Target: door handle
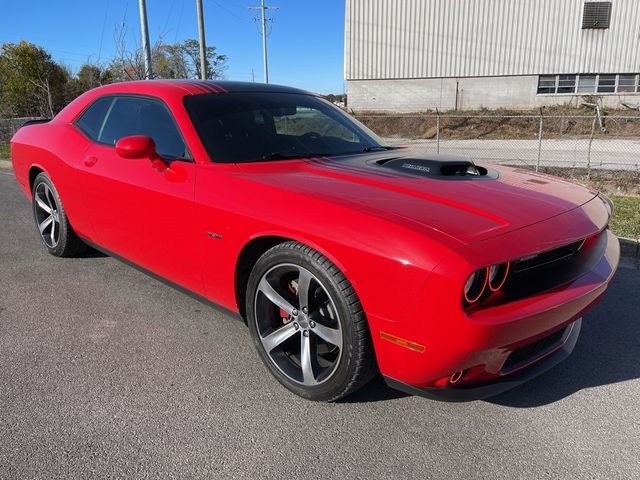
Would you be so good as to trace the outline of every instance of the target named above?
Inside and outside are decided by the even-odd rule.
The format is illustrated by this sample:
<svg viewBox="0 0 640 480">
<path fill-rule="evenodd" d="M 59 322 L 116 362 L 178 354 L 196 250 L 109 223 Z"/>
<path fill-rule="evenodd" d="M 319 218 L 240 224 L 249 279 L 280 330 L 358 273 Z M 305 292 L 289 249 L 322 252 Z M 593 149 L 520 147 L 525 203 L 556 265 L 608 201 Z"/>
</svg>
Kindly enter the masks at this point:
<svg viewBox="0 0 640 480">
<path fill-rule="evenodd" d="M 98 159 L 97 157 L 93 156 L 87 156 L 84 160 L 84 162 L 85 166 L 90 167 L 94 166 L 97 163 Z"/>
</svg>

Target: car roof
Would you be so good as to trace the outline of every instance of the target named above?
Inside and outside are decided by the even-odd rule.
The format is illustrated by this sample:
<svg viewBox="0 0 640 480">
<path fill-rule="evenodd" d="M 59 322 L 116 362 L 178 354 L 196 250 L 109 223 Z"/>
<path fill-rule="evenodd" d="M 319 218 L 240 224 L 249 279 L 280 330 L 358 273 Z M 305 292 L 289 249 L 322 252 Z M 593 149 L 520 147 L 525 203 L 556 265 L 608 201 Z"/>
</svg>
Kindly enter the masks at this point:
<svg viewBox="0 0 640 480">
<path fill-rule="evenodd" d="M 185 94 L 197 95 L 198 94 L 221 93 L 257 92 L 272 93 L 287 93 L 310 94 L 309 92 L 299 89 L 291 87 L 279 85 L 259 83 L 234 81 L 220 80 L 211 81 L 184 79 L 164 79 L 162 80 L 142 80 L 116 83 L 110 85 L 111 90 L 116 90 L 120 92 L 147 90 L 151 93 L 152 91 L 165 90 L 178 90 Z"/>
<path fill-rule="evenodd" d="M 240 93 L 246 92 L 267 93 L 282 93 L 316 95 L 303 90 L 285 86 L 269 84 L 220 80 L 212 81 L 173 79 L 161 80 L 142 80 L 113 83 L 95 88 L 86 92 L 68 105 L 56 116 L 56 121 L 71 122 L 82 112 L 87 105 L 100 96 L 105 95 L 118 95 L 122 94 L 145 95 L 163 98 L 165 101 L 170 99 L 181 101 L 185 96 L 194 95 Z"/>
</svg>

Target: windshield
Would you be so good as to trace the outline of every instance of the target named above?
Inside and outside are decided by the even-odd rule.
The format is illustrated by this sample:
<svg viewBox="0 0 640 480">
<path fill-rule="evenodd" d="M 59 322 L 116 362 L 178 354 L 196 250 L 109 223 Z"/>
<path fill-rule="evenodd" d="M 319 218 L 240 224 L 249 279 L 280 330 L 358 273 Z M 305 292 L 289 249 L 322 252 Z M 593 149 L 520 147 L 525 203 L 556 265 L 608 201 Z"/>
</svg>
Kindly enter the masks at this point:
<svg viewBox="0 0 640 480">
<path fill-rule="evenodd" d="M 212 161 L 223 163 L 236 163 L 274 160 L 319 155 L 341 155 L 386 149 L 375 134 L 330 103 L 313 95 L 282 93 L 250 92 L 239 93 L 185 96 L 184 104 L 199 136 Z"/>
</svg>

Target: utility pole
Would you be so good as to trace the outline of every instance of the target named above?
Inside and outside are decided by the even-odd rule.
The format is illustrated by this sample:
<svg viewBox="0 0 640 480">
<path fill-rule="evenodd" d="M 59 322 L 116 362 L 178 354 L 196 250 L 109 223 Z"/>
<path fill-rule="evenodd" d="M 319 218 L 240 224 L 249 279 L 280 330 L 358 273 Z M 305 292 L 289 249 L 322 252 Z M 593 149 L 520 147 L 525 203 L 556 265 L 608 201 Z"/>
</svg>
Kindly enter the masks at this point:
<svg viewBox="0 0 640 480">
<path fill-rule="evenodd" d="M 264 79 L 265 83 L 269 83 L 268 72 L 267 45 L 267 33 L 266 24 L 267 20 L 266 15 L 266 10 L 275 10 L 279 7 L 267 7 L 265 4 L 265 0 L 261 0 L 261 6 L 248 7 L 253 10 L 261 10 L 261 29 L 262 35 L 263 57 Z"/>
<path fill-rule="evenodd" d="M 207 64 L 206 55 L 206 49 L 204 27 L 203 8 L 202 4 L 202 0 L 196 0 L 197 13 L 198 19 L 199 45 L 200 49 L 200 76 L 202 80 L 206 80 L 206 62 Z"/>
<path fill-rule="evenodd" d="M 147 80 L 152 78 L 151 53 L 149 39 L 147 16 L 146 7 L 146 0 L 139 0 L 139 5 L 141 28 L 142 42 L 144 58 L 145 78 Z"/>
</svg>

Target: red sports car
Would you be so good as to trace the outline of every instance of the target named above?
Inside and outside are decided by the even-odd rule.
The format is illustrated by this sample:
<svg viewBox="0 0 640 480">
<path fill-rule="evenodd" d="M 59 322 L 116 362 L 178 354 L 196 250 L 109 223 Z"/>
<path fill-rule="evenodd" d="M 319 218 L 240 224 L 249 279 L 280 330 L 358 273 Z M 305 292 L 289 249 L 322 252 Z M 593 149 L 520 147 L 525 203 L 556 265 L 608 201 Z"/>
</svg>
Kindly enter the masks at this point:
<svg viewBox="0 0 640 480">
<path fill-rule="evenodd" d="M 45 248 L 55 256 L 72 256 L 88 245 L 125 260 L 244 318 L 256 348 L 269 371 L 288 389 L 308 399 L 330 401 L 342 398 L 365 384 L 379 370 L 391 387 L 432 398 L 452 400 L 477 399 L 500 393 L 552 367 L 570 354 L 579 336 L 582 316 L 606 291 L 619 261 L 619 242 L 607 227 L 613 207 L 604 196 L 572 183 L 517 168 L 480 165 L 461 159 L 426 156 L 385 145 L 374 133 L 320 97 L 288 87 L 233 82 L 145 81 L 109 85 L 86 92 L 51 120 L 22 127 L 12 139 L 11 148 L 15 177 L 32 204 L 36 225 Z"/>
</svg>

